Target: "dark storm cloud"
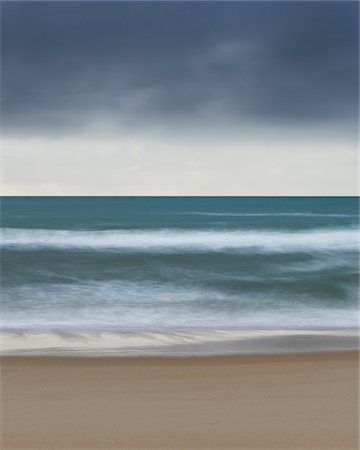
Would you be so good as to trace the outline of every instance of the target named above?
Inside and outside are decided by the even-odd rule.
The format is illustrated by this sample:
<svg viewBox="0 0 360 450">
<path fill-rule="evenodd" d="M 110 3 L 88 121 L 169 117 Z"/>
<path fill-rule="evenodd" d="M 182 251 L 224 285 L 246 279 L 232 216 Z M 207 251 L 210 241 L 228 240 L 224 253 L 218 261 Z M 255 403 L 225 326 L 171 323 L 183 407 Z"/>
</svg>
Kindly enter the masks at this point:
<svg viewBox="0 0 360 450">
<path fill-rule="evenodd" d="M 115 126 L 140 122 L 192 120 L 200 122 L 210 118 L 218 122 L 232 121 L 239 124 L 259 121 L 296 124 L 337 122 L 341 126 L 356 126 L 358 69 L 358 2 L 340 2 L 331 2 L 56 2 L 2 2 L 2 61 L 3 127 L 13 132 L 57 130 L 61 132 L 86 125 L 99 118 L 109 118 Z"/>
</svg>

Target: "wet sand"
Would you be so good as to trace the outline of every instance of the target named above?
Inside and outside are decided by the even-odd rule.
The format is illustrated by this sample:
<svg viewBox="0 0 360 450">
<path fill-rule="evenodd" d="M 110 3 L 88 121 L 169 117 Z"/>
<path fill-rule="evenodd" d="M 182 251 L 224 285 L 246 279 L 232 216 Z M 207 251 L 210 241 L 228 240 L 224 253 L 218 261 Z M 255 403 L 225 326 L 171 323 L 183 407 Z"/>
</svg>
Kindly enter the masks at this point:
<svg viewBox="0 0 360 450">
<path fill-rule="evenodd" d="M 1 449 L 182 449 L 247 449 L 327 449 L 358 449 L 358 390 L 358 352 L 326 352 L 318 353 L 269 355 L 246 355 L 214 357 L 71 357 L 1 357 L 2 417 Z"/>
</svg>

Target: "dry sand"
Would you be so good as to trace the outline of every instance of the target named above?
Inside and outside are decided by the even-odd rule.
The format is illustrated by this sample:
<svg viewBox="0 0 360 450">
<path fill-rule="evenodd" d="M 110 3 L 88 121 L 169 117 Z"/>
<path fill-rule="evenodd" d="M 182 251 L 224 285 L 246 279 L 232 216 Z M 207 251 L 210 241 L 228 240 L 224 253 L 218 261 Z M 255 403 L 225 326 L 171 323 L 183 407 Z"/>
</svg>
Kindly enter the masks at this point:
<svg viewBox="0 0 360 450">
<path fill-rule="evenodd" d="M 159 357 L 143 358 L 2 357 L 2 449 L 18 448 L 25 449 L 215 449 L 223 450 L 228 449 L 358 449 L 358 354 L 354 352 L 276 355 L 248 355 L 215 357 L 163 358 Z"/>
</svg>

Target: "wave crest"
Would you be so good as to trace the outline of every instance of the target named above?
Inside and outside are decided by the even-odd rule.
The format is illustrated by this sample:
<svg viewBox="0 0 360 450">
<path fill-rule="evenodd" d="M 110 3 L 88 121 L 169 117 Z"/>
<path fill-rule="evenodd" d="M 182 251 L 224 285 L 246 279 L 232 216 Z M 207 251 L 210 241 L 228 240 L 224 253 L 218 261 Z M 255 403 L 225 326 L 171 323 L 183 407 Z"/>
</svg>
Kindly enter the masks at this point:
<svg viewBox="0 0 360 450">
<path fill-rule="evenodd" d="M 32 249 L 41 248 L 106 250 L 137 252 L 158 252 L 162 253 L 224 251 L 286 252 L 291 251 L 345 251 L 358 249 L 359 239 L 358 231 L 354 229 L 322 229 L 308 231 L 286 232 L 251 230 L 244 231 L 224 230 L 219 231 L 177 230 L 173 229 L 153 230 L 121 230 L 91 231 L 30 229 L 21 229 L 3 228 L 2 233 L 2 239 L 1 246 L 20 249 Z"/>
</svg>

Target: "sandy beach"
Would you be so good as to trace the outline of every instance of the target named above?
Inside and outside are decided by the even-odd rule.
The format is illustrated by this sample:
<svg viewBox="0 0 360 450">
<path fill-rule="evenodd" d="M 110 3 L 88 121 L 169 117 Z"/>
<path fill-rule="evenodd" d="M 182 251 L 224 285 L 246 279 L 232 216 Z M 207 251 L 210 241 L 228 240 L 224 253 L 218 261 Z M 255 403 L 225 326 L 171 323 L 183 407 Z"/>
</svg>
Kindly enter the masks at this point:
<svg viewBox="0 0 360 450">
<path fill-rule="evenodd" d="M 172 358 L 166 357 L 103 358 L 69 357 L 5 357 L 1 358 L 2 378 L 2 449 L 248 449 L 358 449 L 358 354 L 354 352 L 325 352 L 321 353 L 270 355 L 241 355 L 237 356 Z"/>
</svg>

